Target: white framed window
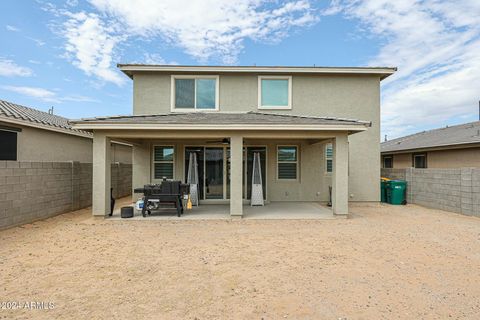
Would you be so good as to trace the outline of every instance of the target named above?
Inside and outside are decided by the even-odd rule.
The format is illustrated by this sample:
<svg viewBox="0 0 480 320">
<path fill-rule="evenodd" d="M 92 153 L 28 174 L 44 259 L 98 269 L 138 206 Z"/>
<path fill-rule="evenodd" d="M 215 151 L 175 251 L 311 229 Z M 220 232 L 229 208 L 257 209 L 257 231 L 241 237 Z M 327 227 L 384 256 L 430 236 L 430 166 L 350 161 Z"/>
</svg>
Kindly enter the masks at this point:
<svg viewBox="0 0 480 320">
<path fill-rule="evenodd" d="M 153 148 L 153 179 L 160 180 L 164 178 L 169 179 L 174 179 L 175 165 L 174 161 L 175 159 L 175 150 L 174 146 L 155 145 Z"/>
<path fill-rule="evenodd" d="M 171 110 L 174 111 L 190 112 L 199 111 L 219 111 L 219 76 L 215 75 L 171 75 Z"/>
<path fill-rule="evenodd" d="M 333 171 L 333 144 L 331 143 L 327 143 L 325 146 L 325 171 L 327 174 L 331 174 Z"/>
<path fill-rule="evenodd" d="M 282 146 L 277 146 L 277 180 L 298 180 L 298 146 L 294 145 L 284 145 Z"/>
<path fill-rule="evenodd" d="M 258 109 L 292 109 L 292 76 L 258 76 Z"/>
</svg>

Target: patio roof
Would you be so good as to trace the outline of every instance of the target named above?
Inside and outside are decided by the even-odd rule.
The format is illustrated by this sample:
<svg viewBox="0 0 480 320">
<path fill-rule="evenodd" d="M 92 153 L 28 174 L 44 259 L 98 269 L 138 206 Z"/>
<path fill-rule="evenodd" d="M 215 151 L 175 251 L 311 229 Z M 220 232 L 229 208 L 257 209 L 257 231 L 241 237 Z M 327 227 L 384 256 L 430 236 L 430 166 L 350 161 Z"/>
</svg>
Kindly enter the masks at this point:
<svg viewBox="0 0 480 320">
<path fill-rule="evenodd" d="M 261 130 L 273 130 L 277 129 L 286 130 L 336 130 L 363 131 L 371 126 L 371 122 L 358 120 L 332 117 L 302 116 L 298 115 L 252 112 L 191 112 L 187 113 L 172 113 L 149 115 L 99 117 L 84 119 L 70 121 L 74 128 L 85 130 L 102 129 L 169 129 L 190 130 L 194 129 L 211 130 L 225 129 L 232 130 L 244 130 L 248 129 Z"/>
</svg>

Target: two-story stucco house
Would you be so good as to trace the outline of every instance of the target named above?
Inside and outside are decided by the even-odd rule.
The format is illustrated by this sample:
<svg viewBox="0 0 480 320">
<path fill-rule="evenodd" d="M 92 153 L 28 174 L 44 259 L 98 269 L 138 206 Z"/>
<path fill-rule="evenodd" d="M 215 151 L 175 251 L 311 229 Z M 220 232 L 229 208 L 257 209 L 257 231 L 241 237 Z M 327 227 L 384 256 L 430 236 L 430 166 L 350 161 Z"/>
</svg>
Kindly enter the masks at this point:
<svg viewBox="0 0 480 320">
<path fill-rule="evenodd" d="M 94 131 L 94 188 L 93 215 L 105 215 L 109 210 L 109 143 L 111 139 L 127 141 L 133 145 L 133 187 L 140 187 L 148 183 L 160 182 L 163 177 L 186 181 L 189 154 L 195 152 L 198 158 L 200 197 L 202 203 L 229 203 L 231 216 L 242 216 L 243 204 L 249 199 L 253 152 L 260 152 L 266 204 L 278 201 L 329 201 L 329 185 L 332 189 L 333 214 L 348 215 L 348 201 L 379 201 L 380 155 L 380 81 L 394 73 L 396 68 L 277 67 L 136 65 L 127 63 L 118 67 L 133 80 L 133 115 L 84 119 L 73 122 L 76 129 Z"/>
</svg>

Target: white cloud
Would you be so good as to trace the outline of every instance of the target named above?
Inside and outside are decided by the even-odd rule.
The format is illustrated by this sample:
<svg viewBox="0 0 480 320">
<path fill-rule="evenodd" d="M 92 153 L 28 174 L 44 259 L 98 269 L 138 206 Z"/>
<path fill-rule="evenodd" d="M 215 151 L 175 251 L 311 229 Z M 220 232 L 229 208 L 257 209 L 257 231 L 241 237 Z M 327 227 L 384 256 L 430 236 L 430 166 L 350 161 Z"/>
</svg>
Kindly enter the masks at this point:
<svg viewBox="0 0 480 320">
<path fill-rule="evenodd" d="M 112 70 L 112 59 L 114 48 L 118 42 L 122 39 L 122 37 L 113 35 L 114 28 L 105 24 L 97 14 L 81 12 L 74 14 L 68 14 L 69 18 L 65 23 L 63 33 L 67 41 L 66 50 L 70 58 L 76 66 L 89 75 L 93 75 L 105 81 L 112 82 L 118 85 L 124 84 L 125 79 L 117 72 Z"/>
<path fill-rule="evenodd" d="M 9 31 L 15 32 L 19 32 L 20 30 L 20 29 L 14 26 L 10 25 L 6 25 L 6 29 Z"/>
<path fill-rule="evenodd" d="M 38 46 L 44 46 L 46 44 L 43 40 L 35 38 L 30 37 L 26 37 L 29 39 L 33 41 Z"/>
<path fill-rule="evenodd" d="M 56 98 L 56 93 L 52 91 L 41 88 L 36 87 L 18 86 L 2 86 L 2 89 L 14 92 L 23 95 L 39 99 L 45 101 L 54 102 L 58 101 Z"/>
<path fill-rule="evenodd" d="M 141 0 L 133 2 L 128 0 L 91 0 L 90 2 L 100 11 L 109 15 L 125 26 L 123 29 L 134 35 L 142 35 L 146 37 L 158 36 L 170 44 L 180 47 L 195 58 L 201 61 L 205 61 L 212 58 L 219 59 L 224 63 L 236 63 L 238 55 L 243 48 L 243 40 L 247 38 L 259 41 L 277 42 L 287 35 L 290 28 L 295 27 L 307 26 L 317 20 L 312 13 L 312 9 L 308 1 L 304 0 L 292 1 L 281 4 L 256 0 L 206 0 L 202 1 L 174 0 L 157 1 L 151 0 Z"/>
<path fill-rule="evenodd" d="M 62 33 L 67 40 L 66 51 L 74 64 L 89 75 L 93 75 L 103 80 L 121 85 L 125 80 L 118 72 L 114 71 L 113 60 L 119 60 L 117 49 L 121 43 L 138 39 L 158 43 L 159 50 L 166 45 L 180 48 L 200 62 L 214 60 L 229 64 L 236 63 L 238 56 L 243 49 L 243 43 L 246 38 L 256 41 L 275 43 L 286 37 L 291 28 L 308 26 L 317 21 L 308 0 L 295 0 L 280 4 L 274 1 L 252 0 L 207 0 L 203 1 L 173 0 L 158 1 L 154 0 L 141 0 L 133 2 L 128 0 L 90 0 L 91 4 L 97 9 L 99 13 L 72 13 L 67 10 L 58 9 L 53 5 L 43 8 L 59 16 L 67 16 L 67 20 L 62 26 Z M 173 64 L 177 62 L 166 62 L 157 52 L 146 56 L 146 60 Z"/>
<path fill-rule="evenodd" d="M 58 96 L 56 92 L 42 88 L 38 87 L 20 86 L 1 86 L 2 89 L 40 100 L 50 102 L 60 103 L 64 101 L 75 102 L 99 102 L 98 100 L 85 96 L 79 95 Z"/>
<path fill-rule="evenodd" d="M 16 63 L 11 60 L 0 57 L 0 76 L 22 76 L 24 77 L 33 75 L 33 71 L 29 68 L 17 65 Z"/>
<path fill-rule="evenodd" d="M 368 64 L 373 65 L 399 66 L 399 72 L 383 82 L 382 120 L 383 132 L 393 137 L 431 127 L 440 126 L 455 118 L 471 118 L 472 114 L 477 112 L 477 102 L 479 97 L 480 65 L 480 5 L 480 1 L 462 0 L 453 2 L 436 0 L 424 1 L 408 0 L 400 1 L 378 0 L 364 1 L 334 1 L 324 14 L 334 14 L 341 13 L 352 19 L 358 19 L 370 33 L 382 39 L 384 44 L 377 55 Z"/>
</svg>

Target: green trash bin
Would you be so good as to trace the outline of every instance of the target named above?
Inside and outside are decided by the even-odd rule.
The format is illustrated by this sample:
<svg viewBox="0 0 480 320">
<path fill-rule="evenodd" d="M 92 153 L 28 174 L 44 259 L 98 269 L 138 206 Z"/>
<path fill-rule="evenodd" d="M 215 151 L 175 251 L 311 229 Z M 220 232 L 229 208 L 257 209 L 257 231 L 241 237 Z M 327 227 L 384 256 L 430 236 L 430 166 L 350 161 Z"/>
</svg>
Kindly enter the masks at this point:
<svg viewBox="0 0 480 320">
<path fill-rule="evenodd" d="M 381 186 L 380 190 L 381 192 L 381 202 L 387 202 L 387 189 L 386 191 L 387 185 L 387 180 L 381 179 Z"/>
<path fill-rule="evenodd" d="M 402 205 L 406 204 L 406 192 L 407 182 L 402 180 L 389 180 L 391 181 L 387 181 L 386 188 L 386 199 L 389 204 L 398 205 Z"/>
</svg>

